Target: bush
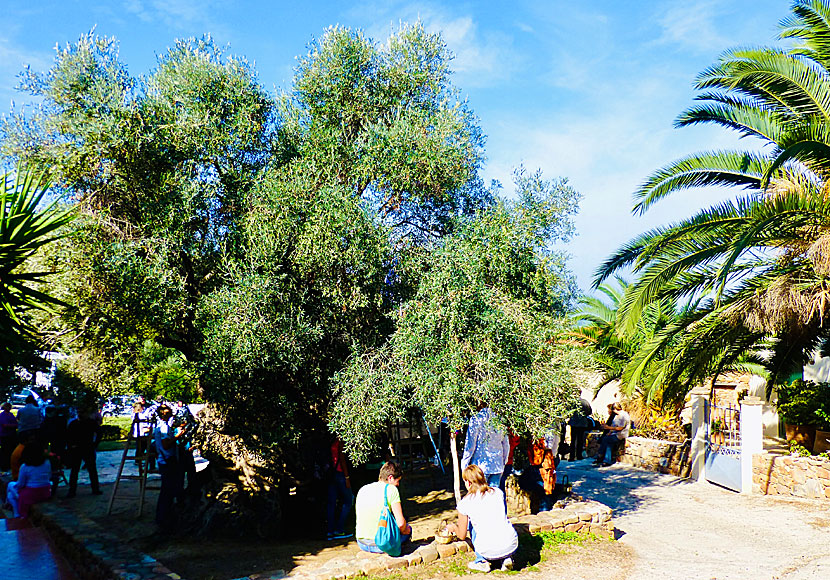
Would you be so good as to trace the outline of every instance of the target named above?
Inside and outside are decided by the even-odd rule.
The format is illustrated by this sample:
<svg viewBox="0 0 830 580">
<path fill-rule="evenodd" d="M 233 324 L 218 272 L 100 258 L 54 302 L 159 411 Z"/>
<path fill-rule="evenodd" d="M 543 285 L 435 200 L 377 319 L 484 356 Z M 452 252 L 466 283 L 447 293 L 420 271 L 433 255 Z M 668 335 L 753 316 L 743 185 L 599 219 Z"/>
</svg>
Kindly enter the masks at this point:
<svg viewBox="0 0 830 580">
<path fill-rule="evenodd" d="M 127 438 L 132 422 L 132 417 L 108 417 L 104 419 L 104 423 L 101 428 L 102 441 L 119 441 Z"/>
<path fill-rule="evenodd" d="M 777 390 L 778 394 L 777 408 L 781 419 L 786 423 L 793 425 L 813 425 L 823 430 L 830 429 L 830 423 L 827 419 L 830 408 L 830 384 L 805 381 L 799 379 L 788 385 L 779 386 Z"/>
</svg>

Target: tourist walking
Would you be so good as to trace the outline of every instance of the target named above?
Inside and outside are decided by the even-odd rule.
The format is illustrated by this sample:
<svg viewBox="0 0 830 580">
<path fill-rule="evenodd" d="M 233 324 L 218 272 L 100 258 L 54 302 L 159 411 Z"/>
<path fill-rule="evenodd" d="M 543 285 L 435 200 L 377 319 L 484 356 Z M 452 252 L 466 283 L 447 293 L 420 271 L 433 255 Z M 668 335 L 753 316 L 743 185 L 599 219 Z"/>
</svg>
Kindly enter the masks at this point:
<svg viewBox="0 0 830 580">
<path fill-rule="evenodd" d="M 100 438 L 100 426 L 94 414 L 95 409 L 88 406 L 81 409 L 79 416 L 69 421 L 66 434 L 68 462 L 70 468 L 69 489 L 66 498 L 72 498 L 76 496 L 78 478 L 80 469 L 83 464 L 87 470 L 93 495 L 101 495 L 97 467 L 96 449 Z"/>
<path fill-rule="evenodd" d="M 489 486 L 498 487 L 510 453 L 510 445 L 508 437 L 504 432 L 493 425 L 493 416 L 489 408 L 482 405 L 478 413 L 470 419 L 465 442 L 465 447 L 461 462 L 461 470 L 472 464 L 478 465 L 484 473 Z"/>
</svg>

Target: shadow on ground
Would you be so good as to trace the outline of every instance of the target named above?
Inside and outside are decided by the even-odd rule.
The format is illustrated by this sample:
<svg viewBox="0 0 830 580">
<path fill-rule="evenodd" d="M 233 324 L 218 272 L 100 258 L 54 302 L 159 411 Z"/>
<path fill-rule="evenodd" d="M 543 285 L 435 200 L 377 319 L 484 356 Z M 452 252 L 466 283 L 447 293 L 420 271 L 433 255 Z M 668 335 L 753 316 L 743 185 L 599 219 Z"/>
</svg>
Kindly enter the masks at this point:
<svg viewBox="0 0 830 580">
<path fill-rule="evenodd" d="M 646 471 L 619 464 L 609 467 L 593 467 L 589 458 L 581 461 L 570 462 L 564 461 L 559 464 L 559 475 L 567 474 L 575 492 L 585 497 L 602 503 L 612 508 L 615 516 L 625 515 L 633 512 L 640 508 L 644 502 L 654 501 L 654 495 L 649 491 L 654 488 L 679 487 L 695 484 L 692 480 L 679 478 L 669 475 Z"/>
</svg>

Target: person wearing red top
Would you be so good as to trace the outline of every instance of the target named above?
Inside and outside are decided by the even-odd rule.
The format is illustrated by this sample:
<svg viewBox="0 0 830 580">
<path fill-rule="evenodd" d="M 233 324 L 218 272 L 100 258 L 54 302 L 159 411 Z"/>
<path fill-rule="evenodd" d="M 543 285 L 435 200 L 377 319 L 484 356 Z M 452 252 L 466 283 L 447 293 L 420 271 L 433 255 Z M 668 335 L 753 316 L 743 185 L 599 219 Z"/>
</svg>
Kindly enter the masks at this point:
<svg viewBox="0 0 830 580">
<path fill-rule="evenodd" d="M 353 502 L 353 498 L 347 462 L 343 449 L 343 443 L 339 438 L 335 438 L 330 445 L 331 461 L 327 485 L 328 489 L 327 508 L 327 540 L 350 538 L 352 534 L 345 532 L 345 524 Z"/>
</svg>

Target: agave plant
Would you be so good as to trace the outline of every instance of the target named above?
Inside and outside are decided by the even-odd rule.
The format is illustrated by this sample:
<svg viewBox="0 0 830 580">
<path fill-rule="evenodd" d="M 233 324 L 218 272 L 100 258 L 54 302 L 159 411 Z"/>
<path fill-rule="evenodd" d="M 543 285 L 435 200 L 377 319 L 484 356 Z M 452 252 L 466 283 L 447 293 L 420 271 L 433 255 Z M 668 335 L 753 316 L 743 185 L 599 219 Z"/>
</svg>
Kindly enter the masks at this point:
<svg viewBox="0 0 830 580">
<path fill-rule="evenodd" d="M 61 302 L 35 287 L 50 272 L 30 272 L 23 267 L 26 260 L 41 248 L 60 237 L 59 229 L 73 218 L 72 210 L 61 209 L 55 201 L 44 208 L 40 208 L 50 184 L 47 173 L 19 167 L 15 174 L 7 173 L 2 176 L 0 186 L 0 307 L 0 333 L 9 341 L 15 338 L 29 337 L 35 332 L 22 316 L 29 309 L 47 309 Z"/>
<path fill-rule="evenodd" d="M 650 304 L 666 300 L 695 299 L 695 305 L 655 335 L 635 356 L 634 379 L 650 375 L 680 390 L 742 360 L 747 354 L 764 350 L 772 354 L 765 359 L 774 382 L 786 381 L 830 335 L 830 68 L 830 2 L 823 0 L 797 0 L 792 7 L 792 16 L 782 22 L 780 37 L 795 40 L 794 48 L 737 49 L 726 52 L 715 65 L 702 72 L 696 81 L 700 103 L 681 114 L 675 123 L 679 127 L 703 123 L 720 125 L 762 145 L 754 150 L 697 152 L 654 172 L 637 191 L 634 211 L 641 213 L 666 196 L 692 188 L 707 186 L 741 187 L 748 193 L 704 210 L 686 220 L 645 233 L 622 247 L 599 268 L 595 282 L 596 287 L 620 269 L 630 267 L 639 276 L 621 303 L 618 314 L 621 329 L 630 333 Z"/>
</svg>

